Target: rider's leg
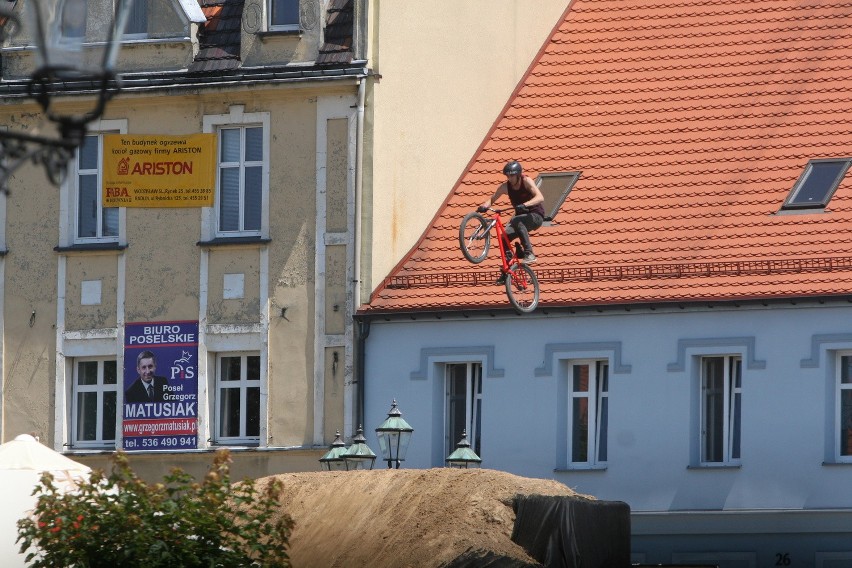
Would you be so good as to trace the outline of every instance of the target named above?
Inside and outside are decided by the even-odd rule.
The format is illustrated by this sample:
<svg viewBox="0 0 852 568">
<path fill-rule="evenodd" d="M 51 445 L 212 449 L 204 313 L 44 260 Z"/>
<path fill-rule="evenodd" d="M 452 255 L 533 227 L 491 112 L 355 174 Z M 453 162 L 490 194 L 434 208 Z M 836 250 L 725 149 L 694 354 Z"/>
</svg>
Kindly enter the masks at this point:
<svg viewBox="0 0 852 568">
<path fill-rule="evenodd" d="M 510 222 L 510 227 L 519 239 L 523 247 L 525 257 L 532 255 L 532 247 L 527 226 L 525 217 L 530 216 L 527 214 L 526 214 L 513 217 Z"/>
<path fill-rule="evenodd" d="M 517 235 L 523 246 L 525 259 L 526 262 L 534 262 L 536 258 L 533 252 L 528 230 L 534 230 L 540 227 L 543 222 L 541 216 L 535 213 L 529 213 L 527 214 L 517 215 L 510 220 L 509 225 Z"/>
</svg>

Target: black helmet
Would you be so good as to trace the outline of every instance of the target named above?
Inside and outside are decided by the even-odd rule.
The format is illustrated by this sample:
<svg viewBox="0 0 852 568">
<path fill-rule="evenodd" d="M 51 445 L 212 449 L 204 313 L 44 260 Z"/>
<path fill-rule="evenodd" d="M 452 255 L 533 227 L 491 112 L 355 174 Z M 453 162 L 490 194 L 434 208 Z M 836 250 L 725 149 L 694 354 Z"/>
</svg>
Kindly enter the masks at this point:
<svg viewBox="0 0 852 568">
<path fill-rule="evenodd" d="M 510 175 L 518 175 L 522 174 L 522 168 L 521 164 L 517 161 L 510 161 L 504 166 L 503 170 L 503 174 L 507 176 Z"/>
</svg>

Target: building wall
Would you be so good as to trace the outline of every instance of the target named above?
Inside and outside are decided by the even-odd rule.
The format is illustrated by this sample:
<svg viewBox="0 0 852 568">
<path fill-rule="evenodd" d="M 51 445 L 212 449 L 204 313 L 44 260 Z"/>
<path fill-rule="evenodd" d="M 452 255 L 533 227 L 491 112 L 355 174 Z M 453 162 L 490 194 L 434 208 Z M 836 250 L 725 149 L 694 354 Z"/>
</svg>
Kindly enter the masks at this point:
<svg viewBox="0 0 852 568">
<path fill-rule="evenodd" d="M 576 313 L 572 315 L 424 318 L 404 322 L 373 320 L 367 345 L 365 429 L 370 446 L 378 448 L 374 428 L 382 421 L 393 398 L 415 431 L 405 466 L 410 468 L 441 467 L 445 456 L 444 363 L 473 361 L 483 364 L 481 448 L 482 466 L 530 477 L 554 478 L 586 495 L 628 502 L 634 514 L 634 551 L 654 562 L 674 562 L 673 552 L 750 550 L 758 555 L 755 566 L 773 565 L 773 553 L 785 551 L 808 566 L 818 551 L 852 551 L 852 546 L 827 538 L 852 520 L 851 463 L 837 463 L 834 452 L 837 435 L 836 353 L 852 349 L 851 308 L 845 305 L 798 302 L 796 306 L 685 308 Z M 701 466 L 698 456 L 701 412 L 698 356 L 733 355 L 742 357 L 741 463 L 724 467 Z M 589 358 L 609 361 L 608 461 L 599 467 L 573 468 L 568 462 L 568 361 Z M 749 534 L 755 538 L 741 538 L 727 549 L 732 534 Z M 785 535 L 758 543 L 755 534 Z"/>
<path fill-rule="evenodd" d="M 352 309 L 350 278 L 352 251 L 346 218 L 350 218 L 354 84 L 337 88 L 303 86 L 291 93 L 285 88 L 196 93 L 191 96 L 149 97 L 128 93 L 112 102 L 104 121 L 126 120 L 128 134 L 182 134 L 202 132 L 204 116 L 235 113 L 270 113 L 269 244 L 198 246 L 205 233 L 205 208 L 128 208 L 124 211 L 127 247 L 122 250 L 55 252 L 64 218 L 63 189 L 48 184 L 41 169 L 25 165 L 10 184 L 7 253 L 4 259 L 4 346 L 3 435 L 8 439 L 22 432 L 34 432 L 55 449 L 63 449 L 69 437 L 72 358 L 89 355 L 122 357 L 122 326 L 128 322 L 199 320 L 204 339 L 199 355 L 246 346 L 268 354 L 264 448 L 262 472 L 304 469 L 306 455 L 318 458 L 324 448 L 312 449 L 343 427 L 344 372 L 350 373 L 351 337 L 344 324 Z M 209 387 L 201 409 L 199 447 L 213 450 L 209 443 L 213 389 Z M 168 462 L 142 459 L 141 466 L 163 471 L 178 462 L 209 463 L 203 452 L 194 457 L 172 455 Z M 340 234 L 327 255 L 318 228 L 327 213 Z M 224 275 L 243 275 L 244 294 L 241 298 L 224 299 Z M 100 302 L 83 304 L 83 282 L 101 282 Z M 0 107 L 6 122 L 25 122 L 31 118 L 19 108 Z M 215 367 L 210 357 L 198 385 L 209 385 Z M 317 326 L 316 312 L 327 313 L 328 336 Z M 329 399 L 314 398 L 324 392 L 316 383 L 328 384 Z M 332 187 L 333 203 L 325 204 L 325 185 Z M 104 461 L 85 451 L 74 459 Z M 239 460 L 257 459 L 238 452 Z M 284 449 L 293 448 L 292 461 Z M 329 350 L 329 358 L 316 356 Z M 328 150 L 317 154 L 319 144 Z"/>
<path fill-rule="evenodd" d="M 362 302 L 416 242 L 460 175 L 568 4 L 563 0 L 466 1 L 436 0 L 415 11 L 410 3 L 381 0 L 369 2 L 369 65 L 377 76 L 368 83 L 364 204 L 365 222 L 362 257 Z"/>
</svg>

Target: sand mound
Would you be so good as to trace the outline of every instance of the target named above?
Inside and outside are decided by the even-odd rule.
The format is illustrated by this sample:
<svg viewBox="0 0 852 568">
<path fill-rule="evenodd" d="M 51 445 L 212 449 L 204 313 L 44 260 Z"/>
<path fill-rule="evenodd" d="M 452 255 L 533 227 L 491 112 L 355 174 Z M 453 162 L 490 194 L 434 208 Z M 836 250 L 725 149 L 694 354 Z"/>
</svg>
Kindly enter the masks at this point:
<svg viewBox="0 0 852 568">
<path fill-rule="evenodd" d="M 282 474 L 275 476 L 284 483 L 283 510 L 292 516 L 296 524 L 291 537 L 291 557 L 294 568 L 368 567 L 373 568 L 420 568 L 441 566 L 468 551 L 488 551 L 527 562 L 534 562 L 521 547 L 511 541 L 514 519 L 512 500 L 516 494 L 590 497 L 575 494 L 569 487 L 553 480 L 531 479 L 492 470 L 463 470 L 436 468 L 427 470 L 387 470 Z"/>
</svg>

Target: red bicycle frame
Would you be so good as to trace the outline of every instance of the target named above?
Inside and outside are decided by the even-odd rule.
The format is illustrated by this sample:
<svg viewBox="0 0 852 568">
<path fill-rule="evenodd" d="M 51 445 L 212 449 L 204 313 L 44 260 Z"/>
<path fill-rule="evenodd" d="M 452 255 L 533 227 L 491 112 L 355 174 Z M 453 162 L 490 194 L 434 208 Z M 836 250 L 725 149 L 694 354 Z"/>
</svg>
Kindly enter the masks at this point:
<svg viewBox="0 0 852 568">
<path fill-rule="evenodd" d="M 503 210 L 494 210 L 495 213 L 492 218 L 496 221 L 495 226 L 501 256 L 502 266 L 501 272 L 508 273 L 510 270 L 510 262 L 507 256 L 507 252 L 511 250 L 511 244 L 506 233 L 500 217 Z"/>
</svg>

